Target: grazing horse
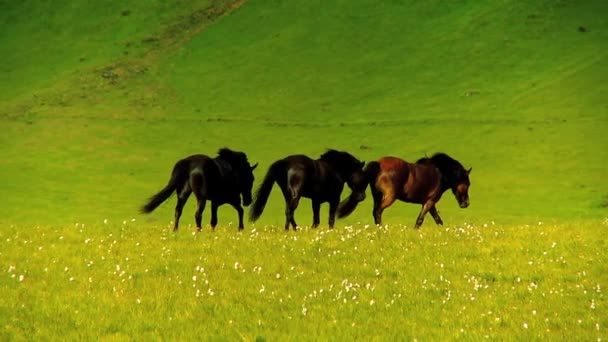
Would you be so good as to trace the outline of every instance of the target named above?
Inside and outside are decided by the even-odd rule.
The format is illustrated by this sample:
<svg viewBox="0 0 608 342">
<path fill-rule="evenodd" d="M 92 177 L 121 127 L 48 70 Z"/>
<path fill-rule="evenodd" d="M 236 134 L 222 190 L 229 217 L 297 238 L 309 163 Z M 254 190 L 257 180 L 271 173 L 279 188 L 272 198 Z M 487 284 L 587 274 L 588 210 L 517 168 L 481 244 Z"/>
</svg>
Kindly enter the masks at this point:
<svg viewBox="0 0 608 342">
<path fill-rule="evenodd" d="M 257 167 L 257 163 L 251 168 L 245 153 L 224 148 L 219 150 L 217 158 L 213 158 L 199 154 L 190 156 L 177 162 L 174 167 L 168 184 L 156 194 L 139 210 L 143 213 L 149 213 L 170 197 L 174 190 L 177 195 L 177 204 L 175 210 L 174 232 L 178 230 L 178 225 L 182 210 L 191 193 L 194 192 L 198 202 L 195 217 L 196 224 L 199 232 L 201 228 L 202 215 L 207 200 L 211 200 L 211 225 L 213 229 L 217 224 L 217 210 L 219 206 L 226 203 L 232 205 L 238 213 L 239 219 L 239 230 L 244 229 L 243 220 L 244 211 L 241 205 L 241 195 L 243 205 L 248 206 L 252 200 L 252 188 L 254 180 L 253 170 Z"/>
<path fill-rule="evenodd" d="M 286 204 L 285 217 L 285 229 L 289 231 L 289 224 L 294 230 L 298 229 L 294 217 L 294 213 L 302 196 L 312 200 L 313 220 L 312 228 L 316 228 L 320 222 L 319 212 L 322 203 L 329 202 L 329 227 L 333 228 L 335 220 L 335 215 L 340 203 L 340 197 L 345 181 L 353 192 L 349 197 L 349 201 L 362 201 L 365 197 L 365 188 L 367 184 L 363 170 L 364 163 L 358 160 L 348 153 L 334 150 L 329 150 L 318 159 L 314 160 L 304 155 L 293 155 L 277 161 L 271 165 L 262 183 L 257 190 L 255 199 L 250 210 L 250 221 L 255 221 L 259 218 L 263 211 L 274 183 L 278 184 L 283 194 Z"/>
<path fill-rule="evenodd" d="M 461 163 L 443 153 L 438 153 L 429 158 L 423 158 L 412 164 L 395 157 L 384 157 L 367 165 L 365 170 L 374 201 L 373 214 L 375 224 L 380 225 L 383 211 L 398 199 L 405 202 L 423 204 L 414 228 L 419 228 L 422 224 L 427 211 L 431 214 L 438 225 L 444 225 L 435 206 L 445 191 L 451 188 L 461 208 L 468 208 L 469 202 L 468 190 L 470 186 L 469 175 L 472 169 L 465 170 Z"/>
</svg>

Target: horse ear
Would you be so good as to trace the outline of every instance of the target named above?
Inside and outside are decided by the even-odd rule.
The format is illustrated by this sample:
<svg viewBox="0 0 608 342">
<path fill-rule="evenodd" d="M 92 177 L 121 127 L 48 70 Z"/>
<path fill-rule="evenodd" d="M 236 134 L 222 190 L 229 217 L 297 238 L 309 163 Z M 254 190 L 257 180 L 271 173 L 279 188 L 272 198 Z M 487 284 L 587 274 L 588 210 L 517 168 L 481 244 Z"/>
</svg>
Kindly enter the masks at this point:
<svg viewBox="0 0 608 342">
<path fill-rule="evenodd" d="M 252 171 L 258 166 L 258 163 L 254 164 L 251 168 L 251 172 Z"/>
<path fill-rule="evenodd" d="M 467 175 L 469 175 L 471 173 L 472 169 L 472 167 L 467 170 Z"/>
</svg>

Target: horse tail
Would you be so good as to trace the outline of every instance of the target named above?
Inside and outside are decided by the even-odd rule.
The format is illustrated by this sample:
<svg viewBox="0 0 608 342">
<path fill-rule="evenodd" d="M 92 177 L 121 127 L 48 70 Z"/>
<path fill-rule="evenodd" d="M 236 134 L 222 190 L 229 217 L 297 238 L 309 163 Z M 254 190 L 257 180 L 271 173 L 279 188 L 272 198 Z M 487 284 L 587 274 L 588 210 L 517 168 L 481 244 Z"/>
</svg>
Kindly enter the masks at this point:
<svg viewBox="0 0 608 342">
<path fill-rule="evenodd" d="M 364 169 L 365 174 L 367 179 L 367 182 L 372 190 L 375 185 L 376 180 L 381 170 L 380 165 L 381 164 L 376 161 L 372 161 L 368 163 Z"/>
<path fill-rule="evenodd" d="M 179 185 L 184 183 L 185 179 L 185 174 L 184 176 L 180 168 L 181 164 L 178 162 L 175 166 L 172 173 L 169 181 L 167 185 L 161 190 L 159 192 L 148 199 L 147 203 L 140 208 L 140 213 L 150 213 L 158 207 L 162 203 L 170 197 L 173 192 L 177 189 Z"/>
<path fill-rule="evenodd" d="M 351 214 L 355 210 L 359 203 L 366 199 L 365 190 L 365 184 L 370 183 L 370 177 L 368 177 L 366 170 L 369 168 L 364 169 L 364 180 L 363 178 L 364 183 L 361 190 L 356 190 L 358 191 L 353 190 L 349 196 L 344 200 L 340 203 L 337 209 L 337 218 L 343 218 Z M 373 163 L 379 164 L 374 161 Z"/>
<path fill-rule="evenodd" d="M 277 177 L 277 173 L 282 170 L 282 161 L 278 161 L 273 163 L 268 170 L 262 183 L 258 188 L 256 192 L 255 197 L 250 209 L 249 216 L 250 221 L 255 222 L 261 215 L 263 211 L 266 204 L 275 181 Z"/>
<path fill-rule="evenodd" d="M 355 210 L 359 203 L 365 199 L 365 193 L 363 192 L 358 193 L 352 192 L 347 198 L 340 203 L 337 209 L 337 217 L 341 219 L 351 214 Z"/>
</svg>

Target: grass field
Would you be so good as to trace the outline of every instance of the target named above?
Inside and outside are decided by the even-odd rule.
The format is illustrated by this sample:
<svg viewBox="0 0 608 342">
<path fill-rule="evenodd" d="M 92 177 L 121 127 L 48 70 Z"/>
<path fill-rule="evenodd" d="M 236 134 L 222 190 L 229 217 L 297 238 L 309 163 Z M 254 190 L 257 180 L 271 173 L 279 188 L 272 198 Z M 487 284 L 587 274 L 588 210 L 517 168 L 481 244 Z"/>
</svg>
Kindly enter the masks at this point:
<svg viewBox="0 0 608 342">
<path fill-rule="evenodd" d="M 531 226 L 486 224 L 415 230 L 401 226 L 376 227 L 360 224 L 332 230 L 320 229 L 278 235 L 275 227 L 256 227 L 237 234 L 234 227 L 223 227 L 212 233 L 193 234 L 190 228 L 173 235 L 168 226 L 125 223 L 90 226 L 77 223 L 69 227 L 3 227 L 0 236 L 3 275 L 0 288 L 5 295 L 0 299 L 3 340 L 24 339 L 115 339 L 310 340 L 373 338 L 379 340 L 511 339 L 516 340 L 598 340 L 606 338 L 606 241 L 602 237 L 608 223 L 554 225 L 538 222 Z"/>
<path fill-rule="evenodd" d="M 366 0 L 321 2 L 247 1 L 125 1 L 117 4 L 62 0 L 51 3 L 0 1 L 0 198 L 0 339 L 44 339 L 247 339 L 456 339 L 606 339 L 606 242 L 608 210 L 608 87 L 608 1 L 407 1 L 384 3 Z M 233 209 L 220 207 L 218 231 L 193 234 L 194 202 L 187 203 L 178 234 L 170 233 L 174 197 L 147 217 L 136 213 L 143 201 L 166 184 L 173 162 L 194 152 L 212 155 L 223 146 L 245 151 L 253 163 L 260 162 L 255 178 L 259 181 L 273 161 L 293 153 L 319 156 L 327 147 L 347 150 L 366 162 L 389 154 L 412 160 L 443 150 L 471 168 L 471 206 L 463 211 L 448 192 L 438 206 L 446 226 L 437 228 L 429 218 L 419 231 L 411 229 L 420 207 L 397 203 L 384 212 L 385 228 L 372 226 L 370 196 L 352 215 L 327 230 L 327 205 L 322 206 L 320 229 L 308 230 L 312 217 L 309 200 L 303 200 L 295 215 L 303 230 L 287 233 L 282 230 L 284 202 L 275 188 L 260 221 L 237 234 Z"/>
</svg>

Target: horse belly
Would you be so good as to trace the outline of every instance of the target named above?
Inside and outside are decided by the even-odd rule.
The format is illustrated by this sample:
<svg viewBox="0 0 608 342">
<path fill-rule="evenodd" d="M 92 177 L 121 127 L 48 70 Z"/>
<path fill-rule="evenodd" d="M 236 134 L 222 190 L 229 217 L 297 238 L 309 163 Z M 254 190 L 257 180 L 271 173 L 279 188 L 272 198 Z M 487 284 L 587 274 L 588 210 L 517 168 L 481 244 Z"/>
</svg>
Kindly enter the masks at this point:
<svg viewBox="0 0 608 342">
<path fill-rule="evenodd" d="M 404 190 L 401 195 L 399 199 L 405 202 L 412 203 L 422 204 L 426 201 L 429 190 L 425 184 L 420 184 L 415 181 L 414 177 L 409 177 L 404 186 Z"/>
<path fill-rule="evenodd" d="M 303 187 L 301 192 L 301 196 L 305 198 L 313 199 L 323 201 L 321 202 L 326 202 L 330 200 L 329 196 L 327 194 L 327 188 L 325 188 L 323 184 L 319 183 L 306 187 Z"/>
<path fill-rule="evenodd" d="M 411 176 L 406 184 L 404 193 L 405 197 L 404 201 L 411 203 L 424 204 L 430 199 L 437 198 L 437 195 L 440 190 L 439 187 L 439 181 L 434 179 L 430 177 L 419 177 L 416 179 Z"/>
<path fill-rule="evenodd" d="M 318 197 L 319 190 L 314 188 L 303 188 L 301 192 L 301 196 L 307 198 L 314 198 Z"/>
</svg>

